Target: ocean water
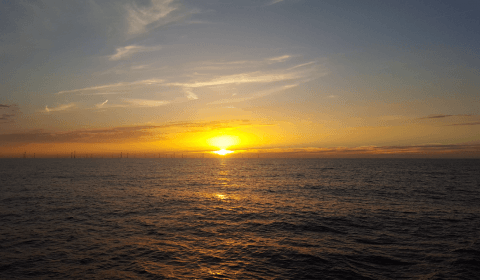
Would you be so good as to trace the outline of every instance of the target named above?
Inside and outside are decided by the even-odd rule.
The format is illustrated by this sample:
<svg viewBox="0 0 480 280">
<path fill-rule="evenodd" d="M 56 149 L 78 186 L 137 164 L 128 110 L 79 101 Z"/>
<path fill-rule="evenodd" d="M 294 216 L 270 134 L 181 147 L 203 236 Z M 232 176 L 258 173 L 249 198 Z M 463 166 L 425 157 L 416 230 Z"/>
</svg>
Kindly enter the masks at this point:
<svg viewBox="0 0 480 280">
<path fill-rule="evenodd" d="M 480 279 L 480 160 L 433 159 L 225 159 L 0 159 L 0 279 L 6 279 Z"/>
</svg>

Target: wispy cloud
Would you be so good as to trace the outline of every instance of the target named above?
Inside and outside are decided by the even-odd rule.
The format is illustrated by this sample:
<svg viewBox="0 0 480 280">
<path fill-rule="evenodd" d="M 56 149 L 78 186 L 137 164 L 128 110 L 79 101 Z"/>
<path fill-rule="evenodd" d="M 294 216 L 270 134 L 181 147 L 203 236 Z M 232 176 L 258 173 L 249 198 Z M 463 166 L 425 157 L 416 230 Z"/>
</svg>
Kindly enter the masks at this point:
<svg viewBox="0 0 480 280">
<path fill-rule="evenodd" d="M 314 64 L 317 61 L 312 61 L 310 62 L 309 62 L 297 65 L 287 69 L 287 70 L 291 70 L 302 67 Z"/>
<path fill-rule="evenodd" d="M 130 45 L 123 47 L 117 48 L 115 54 L 109 56 L 109 60 L 113 61 L 124 60 L 130 58 L 133 54 L 143 52 L 148 52 L 160 50 L 161 48 L 160 46 L 150 47 L 141 46 L 137 45 Z"/>
<path fill-rule="evenodd" d="M 438 119 L 446 119 L 448 118 L 450 120 L 450 124 L 446 124 L 443 126 L 471 126 L 480 125 L 480 121 L 478 121 L 478 115 L 468 114 L 459 114 L 453 115 L 441 114 L 437 114 L 435 115 L 431 115 L 424 117 L 418 119 L 422 120 L 431 119 L 433 120 Z M 452 121 L 456 121 L 459 123 L 451 123 Z M 458 122 L 460 120 L 463 120 L 464 122 Z"/>
<path fill-rule="evenodd" d="M 0 135 L 0 141 L 6 143 L 10 142 L 19 143 L 67 143 L 71 142 L 84 143 L 99 143 L 120 142 L 132 139 L 138 139 L 147 136 L 154 136 L 161 137 L 161 132 L 153 132 L 154 129 L 159 128 L 156 126 L 137 126 L 133 127 L 121 127 L 101 129 L 82 130 L 78 130 L 66 132 L 54 132 L 34 131 L 22 133 L 16 133 Z"/>
<path fill-rule="evenodd" d="M 4 122 L 9 121 L 16 115 L 14 114 L 1 114 L 0 117 L 0 122 Z"/>
<path fill-rule="evenodd" d="M 298 84 L 293 84 L 289 85 L 286 85 L 267 90 L 257 92 L 254 94 L 250 96 L 233 98 L 229 98 L 218 100 L 210 103 L 208 103 L 212 105 L 214 104 L 218 104 L 233 103 L 246 101 L 248 100 L 255 99 L 263 97 L 288 89 L 298 86 Z"/>
<path fill-rule="evenodd" d="M 0 104 L 0 123 L 6 123 L 13 122 L 14 117 L 18 114 L 19 110 L 18 106 L 16 105 L 12 105 Z"/>
<path fill-rule="evenodd" d="M 452 124 L 449 126 L 467 126 L 480 125 L 480 121 L 477 122 L 464 123 L 460 123 Z"/>
<path fill-rule="evenodd" d="M 438 114 L 436 115 L 431 115 L 424 117 L 418 119 L 437 119 L 441 118 L 458 117 L 464 117 L 473 116 L 469 114 L 464 114 L 450 115 L 442 114 Z"/>
<path fill-rule="evenodd" d="M 156 100 L 136 99 L 123 99 L 123 102 L 127 103 L 133 106 L 140 107 L 156 107 L 166 105 L 171 103 L 170 101 L 160 100 Z"/>
<path fill-rule="evenodd" d="M 187 88 L 186 90 L 185 88 L 186 96 L 187 94 L 187 99 L 191 100 L 195 100 L 199 98 L 198 97 L 192 90 Z"/>
<path fill-rule="evenodd" d="M 133 65 L 135 66 L 131 66 L 130 69 L 133 70 L 140 70 L 145 69 L 149 67 L 149 65 Z"/>
<path fill-rule="evenodd" d="M 103 95 L 113 95 L 126 94 L 126 92 L 96 92 L 94 93 L 86 93 L 81 95 L 85 95 L 88 96 Z"/>
<path fill-rule="evenodd" d="M 279 62 L 283 62 L 289 59 L 290 58 L 292 57 L 289 55 L 285 55 L 281 56 L 267 59 L 270 61 Z"/>
<path fill-rule="evenodd" d="M 274 0 L 270 1 L 267 5 L 272 5 L 285 1 L 283 0 Z"/>
<path fill-rule="evenodd" d="M 158 27 L 178 20 L 184 17 L 184 15 L 173 15 L 174 11 L 178 10 L 179 6 L 174 0 L 152 0 L 151 5 L 147 6 L 140 6 L 135 3 L 130 4 L 125 6 L 127 12 L 128 34 L 139 34 L 147 32 L 148 29 L 153 29 Z"/>
<path fill-rule="evenodd" d="M 437 115 L 432 115 L 425 117 L 419 118 L 422 119 L 430 119 L 445 118 L 455 116 L 453 115 L 446 115 L 441 114 Z"/>
<path fill-rule="evenodd" d="M 79 94 L 83 95 L 98 94 L 106 94 L 123 93 L 127 92 L 133 88 L 137 86 L 158 85 L 163 84 L 164 80 L 158 79 L 145 79 L 147 80 L 142 80 L 131 82 L 124 82 L 91 87 L 89 87 L 78 89 L 60 91 L 55 94 Z"/>
<path fill-rule="evenodd" d="M 103 102 L 95 105 L 95 106 L 100 109 L 101 108 L 109 101 L 107 100 L 106 100 Z"/>
<path fill-rule="evenodd" d="M 262 71 L 258 70 L 252 72 L 233 70 L 228 72 L 233 73 L 237 72 L 239 74 L 213 75 L 204 71 L 204 75 L 185 75 L 184 80 L 170 81 L 155 78 L 135 81 L 131 82 L 124 82 L 67 90 L 56 92 L 57 95 L 63 94 L 88 95 L 104 95 L 127 94 L 128 96 L 120 102 L 114 98 L 107 98 L 110 100 L 108 104 L 96 104 L 95 107 L 100 108 L 127 107 L 154 107 L 166 105 L 172 102 L 184 102 L 188 100 L 196 100 L 200 98 L 198 93 L 205 93 L 210 92 L 209 98 L 222 98 L 222 100 L 209 104 L 216 104 L 232 102 L 238 102 L 261 97 L 292 87 L 304 82 L 315 73 L 314 69 L 309 68 L 295 71 L 289 71 L 284 69 L 266 70 Z M 262 59 L 257 61 L 267 67 L 270 61 L 282 61 L 291 57 L 287 55 L 266 59 Z M 219 88 L 228 88 L 230 93 L 236 92 L 240 94 L 234 99 L 224 99 L 225 95 L 219 92 Z M 233 63 L 241 65 L 246 61 L 235 61 Z M 161 92 L 162 94 L 161 100 L 156 100 Z M 183 94 L 186 98 L 178 98 L 179 94 Z M 226 62 L 218 62 L 222 64 Z"/>
<path fill-rule="evenodd" d="M 75 103 L 71 103 L 67 104 L 63 104 L 56 107 L 50 108 L 49 109 L 47 104 L 47 106 L 45 106 L 44 112 L 48 112 L 47 113 L 51 112 L 64 111 L 72 108 L 75 107 Z"/>
<path fill-rule="evenodd" d="M 170 83 L 169 85 L 182 87 L 189 88 L 199 88 L 204 87 L 224 85 L 231 84 L 238 84 L 261 83 L 268 83 L 273 82 L 290 80 L 300 78 L 301 76 L 295 73 L 277 73 L 265 74 L 261 72 L 255 72 L 251 73 L 247 73 L 223 76 L 208 80 L 204 81 L 195 82 L 187 83 Z"/>
</svg>

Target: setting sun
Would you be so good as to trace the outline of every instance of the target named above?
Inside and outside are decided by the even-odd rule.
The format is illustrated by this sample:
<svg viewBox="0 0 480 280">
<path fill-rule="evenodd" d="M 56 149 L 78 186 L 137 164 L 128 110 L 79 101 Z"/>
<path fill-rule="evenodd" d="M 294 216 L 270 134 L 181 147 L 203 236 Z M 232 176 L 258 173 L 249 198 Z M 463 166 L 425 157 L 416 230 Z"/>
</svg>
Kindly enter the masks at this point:
<svg viewBox="0 0 480 280">
<path fill-rule="evenodd" d="M 228 150 L 222 149 L 218 151 L 217 151 L 212 152 L 223 156 L 229 154 L 233 153 L 235 152 Z"/>
<path fill-rule="evenodd" d="M 239 137 L 235 136 L 227 135 L 224 135 L 220 136 L 214 137 L 208 140 L 208 143 L 212 146 L 219 148 L 223 151 L 226 151 L 227 148 L 231 146 L 233 146 L 239 143 Z"/>
</svg>

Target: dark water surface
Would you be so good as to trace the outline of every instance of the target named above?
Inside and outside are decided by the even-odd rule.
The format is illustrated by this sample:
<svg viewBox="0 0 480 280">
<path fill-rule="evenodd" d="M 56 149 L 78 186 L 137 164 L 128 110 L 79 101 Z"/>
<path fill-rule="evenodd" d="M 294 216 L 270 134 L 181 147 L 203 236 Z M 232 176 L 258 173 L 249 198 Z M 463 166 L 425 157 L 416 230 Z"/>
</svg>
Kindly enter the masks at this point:
<svg viewBox="0 0 480 280">
<path fill-rule="evenodd" d="M 319 159 L 0 159 L 0 279 L 54 278 L 67 279 L 360 279 L 480 279 L 480 160 L 423 160 L 381 159 L 373 160 Z"/>
</svg>

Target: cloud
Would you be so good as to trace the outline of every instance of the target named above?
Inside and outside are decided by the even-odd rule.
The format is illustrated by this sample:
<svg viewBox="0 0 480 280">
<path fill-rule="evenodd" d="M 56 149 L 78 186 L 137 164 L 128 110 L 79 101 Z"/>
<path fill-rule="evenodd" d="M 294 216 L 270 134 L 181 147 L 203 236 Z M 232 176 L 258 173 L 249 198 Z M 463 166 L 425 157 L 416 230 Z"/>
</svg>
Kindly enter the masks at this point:
<svg viewBox="0 0 480 280">
<path fill-rule="evenodd" d="M 63 104 L 53 108 L 48 108 L 48 104 L 47 106 L 45 106 L 44 112 L 50 113 L 48 112 L 64 111 L 74 107 L 75 105 L 75 103 L 70 103 L 68 104 Z"/>
<path fill-rule="evenodd" d="M 134 127 L 119 127 L 106 129 L 79 130 L 67 132 L 51 132 L 35 131 L 23 133 L 16 133 L 0 135 L 0 141 L 6 143 L 10 142 L 15 143 L 64 143 L 75 142 L 86 143 L 119 142 L 131 139 L 137 139 L 145 136 L 149 136 L 153 134 L 152 130 L 158 128 L 155 126 L 138 126 Z M 158 131 L 155 135 L 161 135 Z"/>
<path fill-rule="evenodd" d="M 396 146 L 383 146 L 339 147 L 332 147 L 322 148 L 318 147 L 300 148 L 293 148 L 265 149 L 257 150 L 257 152 L 268 153 L 275 157 L 310 157 L 333 158 L 383 158 L 387 157 L 394 158 L 414 158 L 437 157 L 476 157 L 480 156 L 480 144 L 449 144 L 445 145 L 437 144 L 430 144 L 428 145 Z"/>
<path fill-rule="evenodd" d="M 120 127 L 97 129 L 87 129 L 64 132 L 47 132 L 40 130 L 20 133 L 0 134 L 0 143 L 4 144 L 9 143 L 100 143 L 123 142 L 134 140 L 138 141 L 142 139 L 148 141 L 165 139 L 169 134 L 176 133 L 171 131 L 179 130 L 183 132 L 194 133 L 207 130 L 226 128 L 232 128 L 242 126 L 248 126 L 252 124 L 249 120 L 232 120 L 230 121 L 191 122 L 174 122 L 161 125 L 144 125 L 124 127 Z"/>
<path fill-rule="evenodd" d="M 251 96 L 234 98 L 224 99 L 218 100 L 207 104 L 218 104 L 233 103 L 246 101 L 248 100 L 260 98 L 266 96 L 273 94 L 282 90 L 284 90 L 298 86 L 298 84 L 293 84 L 289 85 L 286 85 L 267 90 L 257 92 Z"/>
<path fill-rule="evenodd" d="M 124 99 L 122 104 L 111 105 L 113 98 L 107 98 L 111 99 L 108 104 L 104 104 L 103 108 L 136 106 L 141 107 L 155 107 L 164 105 L 174 102 L 184 102 L 188 100 L 195 100 L 199 99 L 199 92 L 205 93 L 206 91 L 213 90 L 213 94 L 208 98 L 217 97 L 221 87 L 229 87 L 230 92 L 238 92 L 239 94 L 235 100 L 221 100 L 213 104 L 232 102 L 237 102 L 261 97 L 305 82 L 314 73 L 313 69 L 308 68 L 296 71 L 286 71 L 281 69 L 262 71 L 257 70 L 253 72 L 242 71 L 238 74 L 216 75 L 212 75 L 206 72 L 204 75 L 185 75 L 186 80 L 168 81 L 155 78 L 135 81 L 131 82 L 124 82 L 60 91 L 55 94 L 59 95 L 64 94 L 89 95 L 128 94 L 130 99 Z M 175 99 L 172 95 L 183 94 L 186 98 Z M 165 96 L 156 101 L 158 94 L 163 92 Z M 269 60 L 263 59 L 259 62 L 266 66 Z M 286 56 L 275 58 L 272 59 L 276 60 L 284 60 Z M 146 99 L 136 99 L 137 96 Z M 99 109 L 101 104 L 96 104 Z M 253 86 L 259 87 L 253 90 Z M 219 98 L 225 98 L 224 94 Z"/>
<path fill-rule="evenodd" d="M 16 115 L 14 114 L 1 114 L 0 117 L 0 122 L 4 122 L 9 121 Z"/>
<path fill-rule="evenodd" d="M 187 95 L 187 99 L 191 100 L 195 100 L 199 98 L 198 97 L 194 92 L 189 89 L 185 89 L 185 91 Z"/>
<path fill-rule="evenodd" d="M 135 66 L 131 66 L 130 69 L 133 70 L 140 70 L 145 69 L 149 67 L 149 65 L 133 65 Z"/>
<path fill-rule="evenodd" d="M 273 61 L 284 61 L 292 56 L 286 55 L 282 56 L 262 59 L 257 61 L 250 61 L 240 60 L 228 62 L 214 62 L 208 61 L 201 64 L 211 65 L 214 67 L 221 66 L 219 69 L 208 69 L 216 71 L 213 73 L 220 73 L 217 71 L 229 72 L 235 71 L 235 69 L 229 69 L 233 71 L 226 71 L 221 67 L 235 65 L 243 67 L 248 64 L 253 69 L 258 69 L 254 72 L 243 71 L 237 74 L 217 75 L 209 75 L 207 71 L 202 71 L 203 75 L 190 75 L 188 80 L 180 82 L 174 82 L 166 83 L 167 86 L 174 86 L 182 88 L 189 99 L 195 99 L 199 97 L 190 93 L 195 93 L 197 88 L 201 93 L 212 89 L 214 97 L 220 97 L 220 100 L 211 100 L 209 104 L 219 104 L 236 102 L 240 102 L 269 95 L 279 91 L 294 87 L 313 79 L 315 75 L 319 76 L 315 69 L 311 68 L 306 68 L 293 71 L 286 69 L 279 69 L 262 71 L 258 70 L 261 66 L 268 66 Z M 228 91 L 230 98 L 225 98 Z M 193 65 L 192 69 L 197 70 Z"/>
<path fill-rule="evenodd" d="M 95 93 L 86 93 L 81 95 L 85 95 L 90 96 L 99 95 L 111 95 L 126 94 L 126 92 L 97 92 Z"/>
<path fill-rule="evenodd" d="M 275 5 L 276 4 L 285 1 L 283 0 L 273 0 L 267 4 L 267 6 L 271 5 Z"/>
<path fill-rule="evenodd" d="M 142 80 L 131 82 L 123 82 L 119 83 L 96 86 L 70 90 L 60 91 L 55 94 L 72 94 L 74 93 L 84 95 L 118 94 L 128 92 L 134 88 L 138 86 L 143 86 L 158 85 L 163 84 L 164 80 L 158 79 L 145 79 L 147 80 Z"/>
<path fill-rule="evenodd" d="M 468 118 L 469 122 L 457 123 L 449 124 L 445 124 L 445 126 L 469 126 L 480 125 L 480 121 L 478 121 L 478 115 L 468 114 L 447 115 L 445 114 L 438 114 L 436 115 L 432 115 L 425 117 L 419 118 L 420 120 L 425 119 L 441 119 L 448 118 L 459 119 L 459 117 L 464 117 L 460 119 L 463 119 L 465 122 Z"/>
<path fill-rule="evenodd" d="M 174 14 L 173 12 L 179 9 L 179 7 L 176 3 L 176 1 L 170 0 L 152 0 L 151 5 L 149 6 L 140 6 L 135 3 L 124 6 L 127 12 L 128 34 L 135 35 L 144 33 L 149 30 L 180 20 L 186 16 L 182 14 Z"/>
<path fill-rule="evenodd" d="M 465 117 L 474 116 L 470 114 L 462 114 L 452 115 L 439 114 L 435 115 L 431 115 L 424 117 L 418 119 L 436 119 L 441 118 L 458 117 Z"/>
<path fill-rule="evenodd" d="M 287 69 L 287 70 L 291 70 L 302 67 L 313 64 L 317 61 L 312 61 L 310 62 L 309 62 L 297 65 L 293 67 Z"/>
<path fill-rule="evenodd" d="M 272 58 L 270 58 L 268 60 L 276 62 L 283 62 L 289 59 L 290 58 L 292 57 L 289 55 L 285 55 L 281 56 Z"/>
<path fill-rule="evenodd" d="M 0 104 L 0 123 L 6 123 L 13 122 L 14 117 L 19 113 L 19 109 L 17 105 L 12 105 Z"/>
<path fill-rule="evenodd" d="M 94 105 L 98 108 L 101 108 L 109 101 L 107 100 L 105 100 L 104 102 Z"/>
<path fill-rule="evenodd" d="M 422 119 L 430 119 L 445 118 L 455 116 L 453 115 L 444 115 L 441 114 L 437 115 L 432 115 L 425 117 L 419 118 Z"/>
<path fill-rule="evenodd" d="M 155 100 L 137 99 L 123 99 L 123 102 L 125 102 L 136 107 L 156 107 L 166 105 L 171 103 L 170 101 L 160 100 Z"/>
<path fill-rule="evenodd" d="M 231 75 L 224 76 L 204 81 L 188 83 L 170 83 L 169 85 L 182 87 L 189 88 L 197 88 L 222 85 L 233 84 L 263 83 L 269 83 L 273 82 L 290 80 L 300 78 L 300 75 L 293 73 L 264 74 L 260 72 L 255 72 L 251 73 L 247 73 Z"/>
<path fill-rule="evenodd" d="M 116 53 L 110 56 L 109 55 L 109 60 L 113 61 L 124 60 L 130 58 L 133 54 L 141 52 L 149 52 L 159 50 L 162 48 L 159 46 L 151 47 L 147 47 L 136 45 L 128 45 L 130 46 L 121 47 L 116 49 Z"/>
<path fill-rule="evenodd" d="M 480 125 L 480 120 L 479 122 L 463 123 L 452 124 L 449 126 L 467 126 Z"/>
</svg>

